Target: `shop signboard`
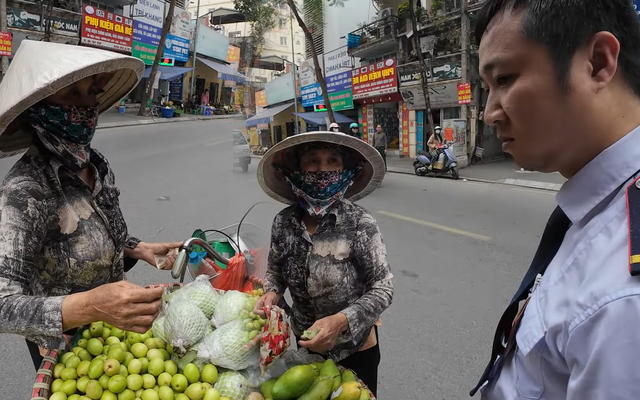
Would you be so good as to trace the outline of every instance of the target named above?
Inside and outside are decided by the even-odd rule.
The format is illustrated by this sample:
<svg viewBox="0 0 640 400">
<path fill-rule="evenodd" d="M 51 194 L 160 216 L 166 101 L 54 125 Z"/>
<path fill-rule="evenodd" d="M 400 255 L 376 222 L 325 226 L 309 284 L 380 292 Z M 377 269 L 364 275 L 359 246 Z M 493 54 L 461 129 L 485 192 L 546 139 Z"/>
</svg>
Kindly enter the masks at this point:
<svg viewBox="0 0 640 400">
<path fill-rule="evenodd" d="M 315 83 L 306 86 L 302 86 L 300 90 L 301 94 L 301 102 L 303 107 L 311 107 L 315 105 L 320 105 L 324 104 L 324 99 L 322 93 L 322 89 L 320 83 Z"/>
<path fill-rule="evenodd" d="M 189 29 L 190 25 L 190 13 L 181 9 L 175 9 L 171 27 L 165 42 L 165 47 L 163 52 L 163 56 L 173 58 L 178 61 L 187 62 L 189 61 L 190 40 L 190 34 Z"/>
<path fill-rule="evenodd" d="M 370 144 L 372 144 L 375 132 L 374 109 L 373 104 L 367 104 L 366 106 L 367 126 L 365 131 L 364 129 L 365 140 Z"/>
<path fill-rule="evenodd" d="M 450 134 L 453 144 L 452 151 L 461 168 L 466 167 L 468 163 L 467 150 L 467 124 L 465 119 L 452 119 L 450 120 L 443 120 L 442 127 L 445 132 Z"/>
<path fill-rule="evenodd" d="M 326 77 L 325 82 L 332 110 L 337 111 L 353 109 L 354 105 L 353 106 L 352 84 L 351 69 L 343 72 Z"/>
<path fill-rule="evenodd" d="M 424 111 L 420 110 L 416 112 L 416 151 L 419 152 L 423 150 L 424 146 Z"/>
<path fill-rule="evenodd" d="M 402 102 L 402 155 L 409 155 L 409 110 L 406 104 Z"/>
<path fill-rule="evenodd" d="M 351 70 L 353 66 L 351 56 L 349 56 L 346 46 L 327 53 L 324 56 L 324 68 L 325 78 L 343 72 Z"/>
<path fill-rule="evenodd" d="M 260 90 L 255 92 L 255 103 L 257 107 L 266 107 L 267 105 L 266 94 L 264 90 Z"/>
<path fill-rule="evenodd" d="M 358 68 L 352 70 L 352 81 L 353 99 L 359 99 L 394 93 L 398 91 L 397 85 L 396 68 L 396 62 L 395 57 L 372 64 Z"/>
<path fill-rule="evenodd" d="M 178 79 L 169 83 L 169 100 L 172 101 L 181 101 L 183 97 L 183 81 L 182 79 Z"/>
<path fill-rule="evenodd" d="M 293 85 L 291 73 L 282 75 L 278 78 L 268 82 L 265 85 L 265 89 L 267 105 L 272 105 L 294 99 L 295 91 L 294 85 Z"/>
<path fill-rule="evenodd" d="M 197 45 L 198 53 L 221 61 L 226 60 L 228 49 L 230 42 L 230 38 L 217 32 L 213 29 L 200 24 L 197 33 Z"/>
<path fill-rule="evenodd" d="M 81 38 L 81 43 L 90 46 L 103 48 L 111 50 L 130 53 L 132 49 L 133 27 L 133 20 L 90 5 L 83 4 L 83 14 Z"/>
<path fill-rule="evenodd" d="M 227 62 L 231 63 L 240 61 L 240 53 L 241 49 L 240 48 L 233 45 L 229 45 L 228 48 L 226 60 Z"/>
<path fill-rule="evenodd" d="M 79 20 L 74 20 L 64 19 L 53 16 L 50 19 L 51 29 L 53 33 L 61 35 L 72 36 L 77 37 L 79 30 Z"/>
<path fill-rule="evenodd" d="M 458 103 L 461 105 L 466 104 L 470 104 L 471 102 L 471 88 L 470 83 L 466 82 L 467 83 L 459 83 L 458 86 Z"/>
<path fill-rule="evenodd" d="M 458 79 L 461 79 L 461 64 L 458 62 L 447 62 L 443 64 L 431 67 L 431 72 L 428 67 L 427 70 L 428 82 L 433 82 Z M 415 85 L 421 82 L 421 69 L 419 63 L 415 63 L 406 64 L 398 66 L 398 79 L 400 87 Z"/>
<path fill-rule="evenodd" d="M 429 96 L 432 109 L 436 109 L 450 107 L 455 107 L 459 106 L 458 99 L 457 81 L 446 83 L 429 85 Z M 400 88 L 401 95 L 409 110 L 422 110 L 426 108 L 426 104 L 423 89 L 421 84 L 419 84 Z"/>
<path fill-rule="evenodd" d="M 301 88 L 307 86 L 311 85 L 319 81 L 316 79 L 315 68 L 315 64 L 313 58 L 305 60 L 299 68 L 298 76 L 299 82 Z M 322 71 L 322 65 L 321 68 Z"/>
<path fill-rule="evenodd" d="M 634 0 L 633 3 L 634 8 L 637 14 L 639 19 L 640 19 L 640 0 Z"/>
<path fill-rule="evenodd" d="M 10 28 L 16 28 L 28 30 L 42 31 L 42 14 L 36 13 L 22 9 L 9 7 L 7 10 L 7 26 Z"/>
<path fill-rule="evenodd" d="M 134 19 L 133 45 L 132 52 L 133 56 L 139 58 L 148 65 L 153 64 L 157 52 L 162 31 L 164 16 L 164 3 L 159 0 L 139 0 L 130 11 Z"/>
<path fill-rule="evenodd" d="M 0 32 L 0 56 L 4 56 L 11 57 L 12 55 L 12 37 L 11 33 L 7 32 Z"/>
</svg>

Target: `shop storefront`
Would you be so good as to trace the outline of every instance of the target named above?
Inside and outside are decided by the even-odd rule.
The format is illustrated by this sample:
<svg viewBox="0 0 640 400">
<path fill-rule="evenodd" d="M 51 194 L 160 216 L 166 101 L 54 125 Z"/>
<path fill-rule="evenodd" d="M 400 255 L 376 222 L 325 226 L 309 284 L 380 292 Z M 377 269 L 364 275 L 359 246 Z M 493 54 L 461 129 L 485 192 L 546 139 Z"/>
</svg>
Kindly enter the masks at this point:
<svg viewBox="0 0 640 400">
<path fill-rule="evenodd" d="M 99 48 L 121 53 L 128 54 L 132 54 L 133 32 L 133 20 L 123 16 L 92 5 L 83 4 L 82 9 L 82 21 L 81 38 L 80 43 L 84 46 Z"/>
<path fill-rule="evenodd" d="M 248 128 L 256 127 L 256 131 L 258 138 L 261 147 L 270 147 L 286 138 L 288 134 L 292 134 L 293 120 L 293 101 L 263 109 L 262 112 L 246 120 L 244 125 Z"/>
<path fill-rule="evenodd" d="M 381 125 L 383 130 L 387 135 L 391 149 L 400 149 L 402 145 L 401 107 L 402 98 L 398 93 L 396 70 L 396 58 L 391 58 L 379 62 L 358 68 L 352 70 L 352 88 L 354 101 L 358 106 L 359 113 L 358 118 L 362 126 L 365 138 L 370 144 L 377 125 Z"/>
</svg>

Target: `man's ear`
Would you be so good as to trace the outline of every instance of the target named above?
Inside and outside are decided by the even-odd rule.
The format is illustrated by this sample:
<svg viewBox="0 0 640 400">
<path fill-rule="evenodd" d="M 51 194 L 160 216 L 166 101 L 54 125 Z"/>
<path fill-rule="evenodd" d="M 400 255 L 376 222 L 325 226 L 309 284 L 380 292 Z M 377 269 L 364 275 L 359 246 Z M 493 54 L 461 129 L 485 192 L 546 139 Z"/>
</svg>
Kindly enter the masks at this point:
<svg viewBox="0 0 640 400">
<path fill-rule="evenodd" d="M 589 62 L 591 66 L 591 77 L 596 92 L 598 92 L 606 87 L 615 77 L 618 67 L 618 59 L 620 52 L 620 44 L 616 37 L 609 32 L 602 31 L 595 34 L 590 40 L 588 44 L 588 52 Z"/>
</svg>

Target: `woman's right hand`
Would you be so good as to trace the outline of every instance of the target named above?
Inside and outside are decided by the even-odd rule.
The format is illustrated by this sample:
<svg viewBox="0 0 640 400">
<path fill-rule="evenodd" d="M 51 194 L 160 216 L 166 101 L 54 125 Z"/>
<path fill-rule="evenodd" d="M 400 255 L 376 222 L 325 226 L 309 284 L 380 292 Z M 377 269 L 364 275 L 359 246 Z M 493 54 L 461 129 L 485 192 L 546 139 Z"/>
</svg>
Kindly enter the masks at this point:
<svg viewBox="0 0 640 400">
<path fill-rule="evenodd" d="M 254 307 L 253 313 L 261 317 L 262 318 L 266 318 L 266 314 L 264 311 L 265 307 L 269 309 L 273 306 L 277 304 L 279 300 L 279 296 L 274 292 L 269 292 L 260 297 L 257 301 Z"/>
<path fill-rule="evenodd" d="M 150 329 L 162 306 L 162 296 L 165 289 L 161 287 L 147 289 L 125 281 L 121 281 L 116 283 L 106 284 L 89 291 L 66 296 L 62 304 L 63 330 L 71 329 L 97 321 L 103 321 L 123 330 L 144 333 Z"/>
<path fill-rule="evenodd" d="M 164 288 L 160 287 L 154 288 L 146 288 L 138 286 L 126 281 L 121 281 L 115 283 L 107 284 L 94 289 L 89 292 L 93 299 L 92 303 L 94 309 L 100 317 L 98 320 L 104 321 L 123 330 L 144 333 L 150 329 L 159 312 L 162 305 L 162 296 L 164 292 Z"/>
</svg>

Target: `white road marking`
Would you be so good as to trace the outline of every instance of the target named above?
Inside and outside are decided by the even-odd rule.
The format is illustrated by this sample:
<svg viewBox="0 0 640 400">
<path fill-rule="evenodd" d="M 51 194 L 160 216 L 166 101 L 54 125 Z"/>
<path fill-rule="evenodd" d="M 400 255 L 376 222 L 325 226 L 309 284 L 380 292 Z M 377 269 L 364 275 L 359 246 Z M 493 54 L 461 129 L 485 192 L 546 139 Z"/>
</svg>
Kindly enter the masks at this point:
<svg viewBox="0 0 640 400">
<path fill-rule="evenodd" d="M 491 240 L 491 237 L 471 232 L 464 230 L 446 226 L 440 224 L 419 219 L 389 212 L 385 211 L 377 211 L 377 214 L 385 215 L 385 216 L 420 225 L 427 226 L 431 228 L 455 234 L 472 238 L 483 241 Z"/>
</svg>

